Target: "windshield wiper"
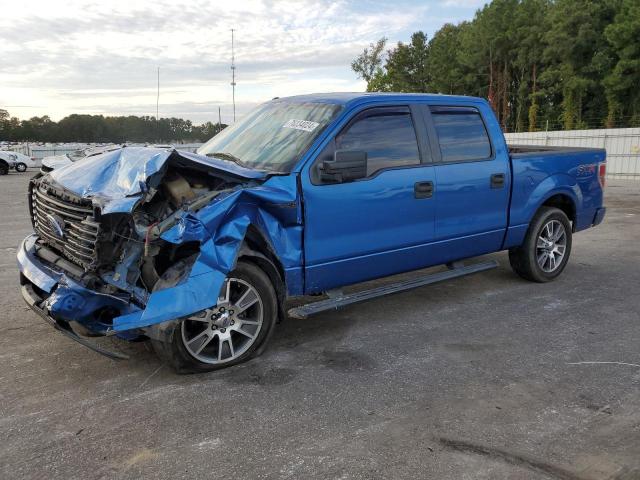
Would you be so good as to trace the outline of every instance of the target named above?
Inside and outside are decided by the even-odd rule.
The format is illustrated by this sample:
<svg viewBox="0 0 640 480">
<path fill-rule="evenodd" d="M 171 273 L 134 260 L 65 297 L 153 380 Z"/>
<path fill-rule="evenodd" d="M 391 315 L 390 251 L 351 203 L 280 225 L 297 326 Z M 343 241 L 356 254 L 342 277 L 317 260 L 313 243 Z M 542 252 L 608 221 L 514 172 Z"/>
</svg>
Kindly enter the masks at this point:
<svg viewBox="0 0 640 480">
<path fill-rule="evenodd" d="M 234 163 L 245 168 L 248 168 L 241 159 L 230 153 L 226 152 L 216 152 L 212 153 L 207 153 L 206 156 L 209 157 L 216 157 L 233 162 Z"/>
</svg>

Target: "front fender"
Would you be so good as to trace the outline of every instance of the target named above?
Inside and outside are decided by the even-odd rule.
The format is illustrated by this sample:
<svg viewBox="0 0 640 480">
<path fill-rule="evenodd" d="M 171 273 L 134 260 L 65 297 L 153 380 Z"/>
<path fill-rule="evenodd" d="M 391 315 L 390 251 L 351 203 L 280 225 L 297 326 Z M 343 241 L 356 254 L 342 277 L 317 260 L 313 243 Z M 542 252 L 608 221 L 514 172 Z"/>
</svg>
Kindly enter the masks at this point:
<svg viewBox="0 0 640 480">
<path fill-rule="evenodd" d="M 259 187 L 239 190 L 217 198 L 196 214 L 185 213 L 177 224 L 162 235 L 163 240 L 178 244 L 196 240 L 200 240 L 200 252 L 188 274 L 175 285 L 151 293 L 143 310 L 114 318 L 112 329 L 116 332 L 145 327 L 190 316 L 200 311 L 214 307 L 227 274 L 234 268 L 249 227 L 253 225 L 268 241 L 285 269 L 296 270 L 302 263 L 302 222 L 296 188 L 288 188 L 284 180 L 273 179 L 272 185 L 263 184 Z"/>
</svg>

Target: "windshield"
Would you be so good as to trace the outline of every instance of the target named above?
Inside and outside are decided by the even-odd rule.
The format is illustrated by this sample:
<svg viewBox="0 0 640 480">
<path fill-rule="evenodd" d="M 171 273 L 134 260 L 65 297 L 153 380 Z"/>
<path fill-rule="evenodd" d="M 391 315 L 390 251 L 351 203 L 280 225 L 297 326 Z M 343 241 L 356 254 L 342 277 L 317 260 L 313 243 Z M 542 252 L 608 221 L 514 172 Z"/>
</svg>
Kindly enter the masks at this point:
<svg viewBox="0 0 640 480">
<path fill-rule="evenodd" d="M 248 168 L 279 172 L 288 172 L 292 168 L 322 131 L 336 116 L 341 109 L 338 105 L 318 103 L 292 103 L 280 101 L 275 101 L 261 105 L 235 124 L 226 128 L 198 149 L 197 154 L 211 156 L 234 162 Z"/>
</svg>

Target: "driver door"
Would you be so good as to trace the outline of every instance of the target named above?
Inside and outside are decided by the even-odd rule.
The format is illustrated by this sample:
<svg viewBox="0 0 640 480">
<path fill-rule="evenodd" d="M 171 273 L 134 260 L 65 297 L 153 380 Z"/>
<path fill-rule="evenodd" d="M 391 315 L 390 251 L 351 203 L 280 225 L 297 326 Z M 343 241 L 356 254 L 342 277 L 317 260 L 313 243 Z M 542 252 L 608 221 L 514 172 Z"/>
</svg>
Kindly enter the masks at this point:
<svg viewBox="0 0 640 480">
<path fill-rule="evenodd" d="M 424 246 L 434 238 L 435 205 L 429 192 L 435 182 L 422 117 L 417 109 L 406 106 L 386 106 L 366 109 L 356 114 L 336 136 L 330 140 L 312 164 L 309 175 L 302 175 L 305 216 L 304 242 L 306 292 L 312 293 L 421 267 L 425 263 Z M 367 177 L 347 183 L 323 183 L 319 170 L 321 162 L 333 159 L 335 149 L 353 151 L 367 151 Z"/>
</svg>

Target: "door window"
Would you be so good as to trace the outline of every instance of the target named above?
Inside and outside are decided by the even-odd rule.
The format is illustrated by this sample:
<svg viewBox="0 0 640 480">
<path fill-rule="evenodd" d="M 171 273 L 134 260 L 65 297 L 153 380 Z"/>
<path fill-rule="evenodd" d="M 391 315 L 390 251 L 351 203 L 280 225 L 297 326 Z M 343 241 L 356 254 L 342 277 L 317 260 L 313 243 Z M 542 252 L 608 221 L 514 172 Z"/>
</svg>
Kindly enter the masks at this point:
<svg viewBox="0 0 640 480">
<path fill-rule="evenodd" d="M 439 142 L 441 154 L 443 162 L 457 162 L 487 159 L 491 157 L 491 146 L 487 132 L 480 114 L 475 108 L 463 107 L 446 107 L 432 106 L 430 109 Z"/>
<path fill-rule="evenodd" d="M 409 108 L 405 107 L 401 108 L 395 107 L 391 108 L 378 108 L 363 112 L 349 127 L 336 138 L 335 148 L 342 150 L 366 151 L 368 159 L 367 175 L 372 175 L 381 169 L 420 164 L 420 157 L 417 140 Z"/>
</svg>

